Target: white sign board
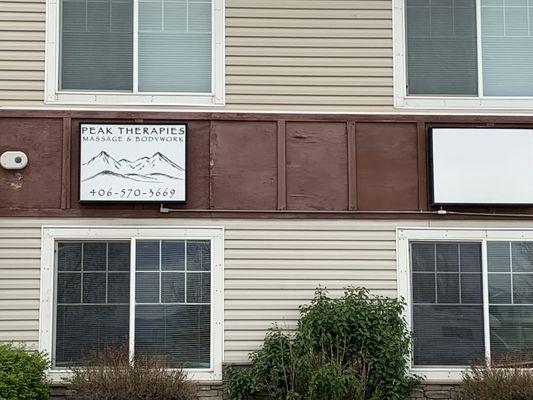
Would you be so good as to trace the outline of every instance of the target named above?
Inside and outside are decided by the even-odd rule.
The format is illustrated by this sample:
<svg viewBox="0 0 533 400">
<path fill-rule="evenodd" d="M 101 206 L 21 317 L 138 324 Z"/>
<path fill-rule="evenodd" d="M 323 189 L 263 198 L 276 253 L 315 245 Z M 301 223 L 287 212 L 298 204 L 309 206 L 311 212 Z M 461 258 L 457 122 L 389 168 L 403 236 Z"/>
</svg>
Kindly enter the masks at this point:
<svg viewBox="0 0 533 400">
<path fill-rule="evenodd" d="M 163 125 L 139 124 L 80 124 L 80 202 L 96 202 L 100 201 L 111 202 L 177 202 L 186 200 L 186 125 L 182 124 Z"/>
<path fill-rule="evenodd" d="M 533 204 L 533 129 L 503 129 L 481 128 L 477 129 L 445 128 L 433 128 L 431 132 L 431 153 L 433 196 L 433 203 L 441 204 Z"/>
</svg>

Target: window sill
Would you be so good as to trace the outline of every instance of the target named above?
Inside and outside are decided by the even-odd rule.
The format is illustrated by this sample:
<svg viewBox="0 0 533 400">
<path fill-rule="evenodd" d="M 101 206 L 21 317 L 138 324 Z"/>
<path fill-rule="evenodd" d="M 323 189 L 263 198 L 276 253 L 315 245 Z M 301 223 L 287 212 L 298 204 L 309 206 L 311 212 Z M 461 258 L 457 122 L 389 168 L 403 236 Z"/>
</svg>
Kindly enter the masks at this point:
<svg viewBox="0 0 533 400">
<path fill-rule="evenodd" d="M 424 378 L 424 382 L 429 384 L 433 383 L 438 384 L 438 383 L 451 384 L 458 383 L 462 381 L 462 377 L 465 370 L 464 368 L 450 369 L 452 368 L 411 368 L 410 373 Z"/>
<path fill-rule="evenodd" d="M 533 97 L 442 97 L 419 96 L 410 96 L 406 97 L 395 97 L 395 107 L 403 109 L 449 109 L 472 110 L 488 109 L 491 110 L 520 110 L 533 108 Z"/>
<path fill-rule="evenodd" d="M 120 93 L 92 93 L 59 92 L 54 94 L 45 96 L 45 104 L 66 105 L 98 105 L 121 106 L 130 105 L 149 106 L 153 105 L 168 106 L 224 106 L 225 102 L 224 98 L 209 94 L 142 94 Z"/>
<path fill-rule="evenodd" d="M 183 369 L 187 374 L 188 379 L 199 382 L 209 382 L 222 381 L 222 372 L 216 372 L 213 370 L 191 370 Z M 66 380 L 72 376 L 72 372 L 68 369 L 51 369 L 46 372 L 46 376 L 52 384 L 64 384 Z"/>
</svg>

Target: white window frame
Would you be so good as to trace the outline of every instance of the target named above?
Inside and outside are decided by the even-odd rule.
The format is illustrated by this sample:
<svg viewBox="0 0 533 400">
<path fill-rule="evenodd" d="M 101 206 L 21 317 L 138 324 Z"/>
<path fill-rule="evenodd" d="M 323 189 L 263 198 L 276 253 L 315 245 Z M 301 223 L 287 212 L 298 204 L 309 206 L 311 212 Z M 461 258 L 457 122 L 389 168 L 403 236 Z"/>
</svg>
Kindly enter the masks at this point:
<svg viewBox="0 0 533 400">
<path fill-rule="evenodd" d="M 393 0 L 393 34 L 394 104 L 395 108 L 414 109 L 451 109 L 470 110 L 489 109 L 512 110 L 533 108 L 533 96 L 528 97 L 522 96 L 518 97 L 506 96 L 484 96 L 483 89 L 481 42 L 481 0 L 476 0 L 477 40 L 478 96 L 411 95 L 407 94 L 407 43 L 405 19 L 406 11 L 406 0 Z"/>
<path fill-rule="evenodd" d="M 48 104 L 69 105 L 135 105 L 144 106 L 148 105 L 171 106 L 225 106 L 225 0 L 212 0 L 212 60 L 211 93 L 176 93 L 154 92 L 137 92 L 138 75 L 136 66 L 138 62 L 138 50 L 134 39 L 133 60 L 133 77 L 134 85 L 133 92 L 91 91 L 81 91 L 75 90 L 63 91 L 59 89 L 60 61 L 60 0 L 46 0 L 45 95 L 44 102 Z M 138 0 L 134 0 L 134 38 L 138 33 Z"/>
<path fill-rule="evenodd" d="M 397 228 L 397 273 L 398 295 L 406 300 L 407 306 L 404 310 L 404 316 L 408 324 L 409 330 L 413 330 L 412 311 L 411 272 L 409 242 L 417 241 L 443 242 L 447 241 L 458 242 L 476 242 L 481 244 L 482 252 L 482 281 L 485 359 L 490 360 L 490 331 L 488 283 L 487 252 L 487 241 L 533 241 L 533 229 L 502 229 L 496 228 L 492 229 L 444 228 Z M 436 382 L 455 383 L 461 381 L 465 368 L 457 367 L 413 367 L 412 362 L 412 354 L 409 356 L 409 370 L 413 373 L 424 377 L 430 382 Z"/>
<path fill-rule="evenodd" d="M 66 227 L 44 226 L 42 230 L 41 253 L 41 275 L 39 331 L 39 350 L 44 351 L 52 357 L 54 349 L 55 315 L 55 271 L 56 267 L 55 250 L 56 241 L 67 240 L 87 241 L 92 240 L 131 240 L 130 301 L 130 352 L 133 351 L 134 337 L 132 330 L 135 318 L 135 240 L 147 239 L 158 240 L 211 240 L 211 330 L 210 343 L 211 369 L 185 369 L 189 378 L 196 381 L 222 381 L 222 371 L 224 336 L 224 286 L 224 229 L 220 227 L 123 227 L 117 226 L 81 227 Z M 71 374 L 67 368 L 52 368 L 48 370 L 48 375 L 53 382 L 60 382 Z"/>
</svg>

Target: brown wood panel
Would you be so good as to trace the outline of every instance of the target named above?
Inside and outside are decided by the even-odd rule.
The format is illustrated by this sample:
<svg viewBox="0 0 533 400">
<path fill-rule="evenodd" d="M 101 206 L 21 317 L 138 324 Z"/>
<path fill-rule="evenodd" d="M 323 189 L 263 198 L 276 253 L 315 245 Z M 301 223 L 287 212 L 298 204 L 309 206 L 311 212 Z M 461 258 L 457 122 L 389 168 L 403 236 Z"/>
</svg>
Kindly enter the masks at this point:
<svg viewBox="0 0 533 400">
<path fill-rule="evenodd" d="M 9 150 L 26 152 L 28 159 L 28 166 L 21 171 L 6 170 L 0 167 L 0 207 L 7 208 L 25 208 L 52 209 L 61 207 L 62 155 L 63 138 L 62 133 L 63 123 L 61 118 L 37 118 L 33 119 L 17 118 L 0 118 L 0 154 Z"/>
<path fill-rule="evenodd" d="M 463 214 L 436 215 L 431 210 L 437 209 L 428 204 L 427 143 L 427 128 L 434 126 L 488 126 L 533 128 L 533 116 L 408 115 L 272 114 L 245 113 L 84 111 L 52 110 L 0 110 L 0 152 L 19 149 L 27 152 L 30 157 L 29 167 L 20 172 L 0 170 L 0 216 L 176 217 L 315 218 L 359 218 L 524 219 L 533 218 L 533 206 L 449 206 L 446 210 Z M 167 215 L 159 212 L 159 204 L 78 204 L 79 122 L 105 123 L 136 122 L 185 122 L 189 123 L 187 204 L 164 204 L 178 211 Z"/>
<path fill-rule="evenodd" d="M 258 122 L 218 121 L 213 124 L 211 151 L 213 156 L 212 163 L 212 172 L 213 202 L 216 209 L 267 210 L 275 210 L 277 206 L 277 122 Z"/>
<path fill-rule="evenodd" d="M 397 123 L 384 124 L 372 123 L 358 123 L 356 127 L 357 193 L 358 210 L 389 210 L 393 211 L 418 210 L 418 147 L 417 124 Z"/>
<path fill-rule="evenodd" d="M 348 184 L 347 139 L 346 122 L 327 122 L 323 123 L 313 122 L 287 122 L 286 126 L 287 144 L 287 208 L 295 210 L 348 210 Z"/>
</svg>

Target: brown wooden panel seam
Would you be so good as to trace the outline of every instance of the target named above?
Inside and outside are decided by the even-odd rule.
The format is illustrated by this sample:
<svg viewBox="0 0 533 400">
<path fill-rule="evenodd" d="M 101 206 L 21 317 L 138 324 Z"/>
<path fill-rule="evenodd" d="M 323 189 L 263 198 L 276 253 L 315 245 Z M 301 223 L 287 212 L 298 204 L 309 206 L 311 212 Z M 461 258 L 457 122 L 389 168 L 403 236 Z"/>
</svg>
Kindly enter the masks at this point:
<svg viewBox="0 0 533 400">
<path fill-rule="evenodd" d="M 213 177 L 214 157 L 213 142 L 215 125 L 212 119 L 209 124 L 209 178 L 208 176 L 209 182 L 209 189 L 208 187 L 209 195 L 209 208 L 214 210 L 215 206 L 215 202 L 213 190 Z"/>
<path fill-rule="evenodd" d="M 286 146 L 286 125 L 285 120 L 278 120 L 277 125 L 277 192 L 277 205 L 279 210 L 287 210 L 287 176 L 286 165 L 287 161 Z"/>
<path fill-rule="evenodd" d="M 71 176 L 71 151 L 72 145 L 71 141 L 72 135 L 72 125 L 70 116 L 63 118 L 62 135 L 62 167 L 61 190 L 61 208 L 64 209 L 70 208 Z"/>
<path fill-rule="evenodd" d="M 417 135 L 418 157 L 417 161 L 418 167 L 418 206 L 419 210 L 424 210 L 428 209 L 428 187 L 427 183 L 428 179 L 427 162 L 427 138 L 426 125 L 422 122 L 417 122 Z"/>
<path fill-rule="evenodd" d="M 356 188 L 357 184 L 356 167 L 356 130 L 355 121 L 347 121 L 347 148 L 348 164 L 347 162 L 348 170 L 348 210 L 357 210 L 357 192 Z"/>
</svg>

